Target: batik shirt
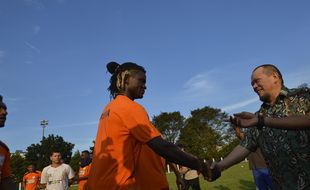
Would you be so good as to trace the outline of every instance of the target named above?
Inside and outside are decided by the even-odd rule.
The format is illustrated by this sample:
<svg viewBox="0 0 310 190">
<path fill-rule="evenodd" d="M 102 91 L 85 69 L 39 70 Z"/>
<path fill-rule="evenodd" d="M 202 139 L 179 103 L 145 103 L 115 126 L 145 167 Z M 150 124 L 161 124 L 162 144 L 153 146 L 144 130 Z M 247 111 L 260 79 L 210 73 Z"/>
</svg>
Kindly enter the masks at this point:
<svg viewBox="0 0 310 190">
<path fill-rule="evenodd" d="M 302 130 L 289 130 L 270 128 L 264 126 L 262 129 L 250 128 L 245 134 L 244 140 L 242 140 L 240 145 L 254 152 L 257 147 L 260 147 L 269 169 L 270 169 L 270 174 L 277 189 L 286 190 L 303 190 L 310 189 L 310 129 Z M 262 114 L 266 117 L 281 118 L 287 117 L 293 115 L 310 115 L 310 89 L 308 88 L 293 89 L 289 90 L 284 87 L 281 91 L 274 106 L 263 103 L 258 113 Z"/>
</svg>

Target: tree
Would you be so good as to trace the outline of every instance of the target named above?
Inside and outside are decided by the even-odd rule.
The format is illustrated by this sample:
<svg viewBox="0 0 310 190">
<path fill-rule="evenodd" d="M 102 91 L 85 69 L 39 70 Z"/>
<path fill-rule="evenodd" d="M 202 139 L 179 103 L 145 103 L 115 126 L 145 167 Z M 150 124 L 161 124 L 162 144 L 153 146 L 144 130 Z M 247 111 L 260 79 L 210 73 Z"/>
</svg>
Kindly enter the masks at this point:
<svg viewBox="0 0 310 190">
<path fill-rule="evenodd" d="M 308 88 L 308 84 L 307 83 L 303 83 L 299 85 L 298 88 Z"/>
<path fill-rule="evenodd" d="M 180 131 L 183 127 L 185 118 L 179 113 L 181 112 L 173 112 L 169 113 L 165 112 L 162 112 L 160 115 L 156 116 L 153 117 L 152 122 L 154 125 L 161 133 L 167 141 L 174 143 L 176 143 L 176 141 L 180 133 Z"/>
<path fill-rule="evenodd" d="M 24 174 L 25 174 L 27 170 L 26 168 L 28 164 L 26 161 L 27 160 L 18 153 L 11 155 L 11 166 L 10 164 L 12 175 L 13 173 L 14 181 L 17 183 L 21 182 Z"/>
<path fill-rule="evenodd" d="M 60 136 L 49 135 L 48 137 L 43 139 L 40 144 L 33 144 L 28 147 L 27 146 L 26 160 L 37 165 L 37 169 L 41 170 L 46 166 L 50 164 L 50 156 L 51 152 L 55 150 L 60 152 L 65 163 L 69 163 L 71 158 L 72 152 L 72 150 L 74 146 L 74 144 L 64 141 L 64 139 Z"/>
<path fill-rule="evenodd" d="M 79 167 L 81 158 L 80 152 L 78 151 L 76 151 L 72 157 L 69 165 L 70 165 L 75 172 L 78 172 L 79 171 Z"/>
<path fill-rule="evenodd" d="M 211 159 L 213 158 L 218 159 L 223 155 L 220 155 L 220 151 L 223 147 L 231 142 L 235 139 L 233 131 L 226 122 L 223 122 L 223 119 L 227 117 L 226 113 L 221 112 L 221 110 L 210 107 L 209 106 L 191 111 L 191 116 L 185 122 L 185 127 L 181 129 L 181 133 L 178 142 L 184 146 L 187 151 L 195 155 L 201 159 Z"/>
</svg>

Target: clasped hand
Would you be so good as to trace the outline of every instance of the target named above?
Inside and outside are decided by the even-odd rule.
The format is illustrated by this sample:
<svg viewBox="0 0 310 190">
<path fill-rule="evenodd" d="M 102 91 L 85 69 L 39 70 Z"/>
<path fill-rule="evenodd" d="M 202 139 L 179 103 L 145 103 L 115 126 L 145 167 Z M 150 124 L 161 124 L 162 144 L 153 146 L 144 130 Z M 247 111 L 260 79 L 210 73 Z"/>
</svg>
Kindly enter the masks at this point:
<svg viewBox="0 0 310 190">
<path fill-rule="evenodd" d="M 225 119 L 225 121 L 230 122 L 234 125 L 243 128 L 247 128 L 256 126 L 258 122 L 258 118 L 255 114 L 247 112 L 243 112 L 239 113 L 233 114 L 234 117 L 230 116 L 230 118 L 229 119 Z"/>
</svg>

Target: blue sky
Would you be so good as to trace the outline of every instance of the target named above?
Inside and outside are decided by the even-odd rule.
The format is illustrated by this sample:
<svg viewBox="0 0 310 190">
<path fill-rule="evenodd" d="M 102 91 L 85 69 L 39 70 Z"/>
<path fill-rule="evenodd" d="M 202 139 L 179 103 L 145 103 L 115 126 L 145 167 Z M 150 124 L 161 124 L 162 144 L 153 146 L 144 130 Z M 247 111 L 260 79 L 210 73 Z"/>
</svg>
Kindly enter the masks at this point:
<svg viewBox="0 0 310 190">
<path fill-rule="evenodd" d="M 0 139 L 8 144 L 12 153 L 16 150 L 24 150 L 33 143 L 39 143 L 42 137 L 41 119 L 49 119 L 49 124 L 45 131 L 45 135 L 54 134 L 62 136 L 65 140 L 75 144 L 74 150 L 88 149 L 95 138 L 98 120 L 104 107 L 110 101 L 107 89 L 110 76 L 106 71 L 106 63 L 113 60 L 122 63 L 128 61 L 135 62 L 145 67 L 147 71 L 147 90 L 143 100 L 138 100 L 147 110 L 150 117 L 165 112 L 180 111 L 185 117 L 189 116 L 191 110 L 208 106 L 222 109 L 230 114 L 241 111 L 256 111 L 260 104 L 250 85 L 250 75 L 253 68 L 261 64 L 269 63 L 277 65 L 282 72 L 287 87 L 292 88 L 304 83 L 310 83 L 310 1 L 302 0 L 297 1 L 277 0 L 199 0 L 195 1 L 177 0 L 112 0 L 0 0 L 0 91 L 8 107 L 7 126 L 1 130 Z"/>
</svg>

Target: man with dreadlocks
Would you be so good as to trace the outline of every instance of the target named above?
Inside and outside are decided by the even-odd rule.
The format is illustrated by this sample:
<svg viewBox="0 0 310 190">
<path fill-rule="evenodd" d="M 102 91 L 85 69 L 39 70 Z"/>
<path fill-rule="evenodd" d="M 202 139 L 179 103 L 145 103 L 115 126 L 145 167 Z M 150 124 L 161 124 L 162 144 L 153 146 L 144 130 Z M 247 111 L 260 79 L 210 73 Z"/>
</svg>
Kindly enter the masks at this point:
<svg viewBox="0 0 310 190">
<path fill-rule="evenodd" d="M 11 179 L 10 162 L 10 155 L 9 148 L 5 145 L 7 144 L 3 143 L 0 139 L 0 190 L 13 190 L 17 189 L 17 188 L 13 182 L 12 177 Z M 7 108 L 5 104 L 3 103 L 2 99 L 3 99 L 1 95 L 0 96 L 0 128 L 4 127 L 6 119 L 7 114 Z"/>
<path fill-rule="evenodd" d="M 143 107 L 133 100 L 143 98 L 146 87 L 146 72 L 143 67 L 131 62 L 127 62 L 120 65 L 115 62 L 111 62 L 106 65 L 108 70 L 112 75 L 110 81 L 110 85 L 108 89 L 113 99 L 105 108 L 100 118 L 97 134 L 95 142 L 92 166 L 87 184 L 88 190 L 102 189 L 117 190 L 169 190 L 164 168 L 164 158 L 171 162 L 183 165 L 198 170 L 207 178 L 209 170 L 207 165 L 193 156 L 180 150 L 177 146 L 164 140 L 159 132 L 151 123 L 147 113 Z M 218 177 L 216 171 L 212 177 Z"/>
</svg>

